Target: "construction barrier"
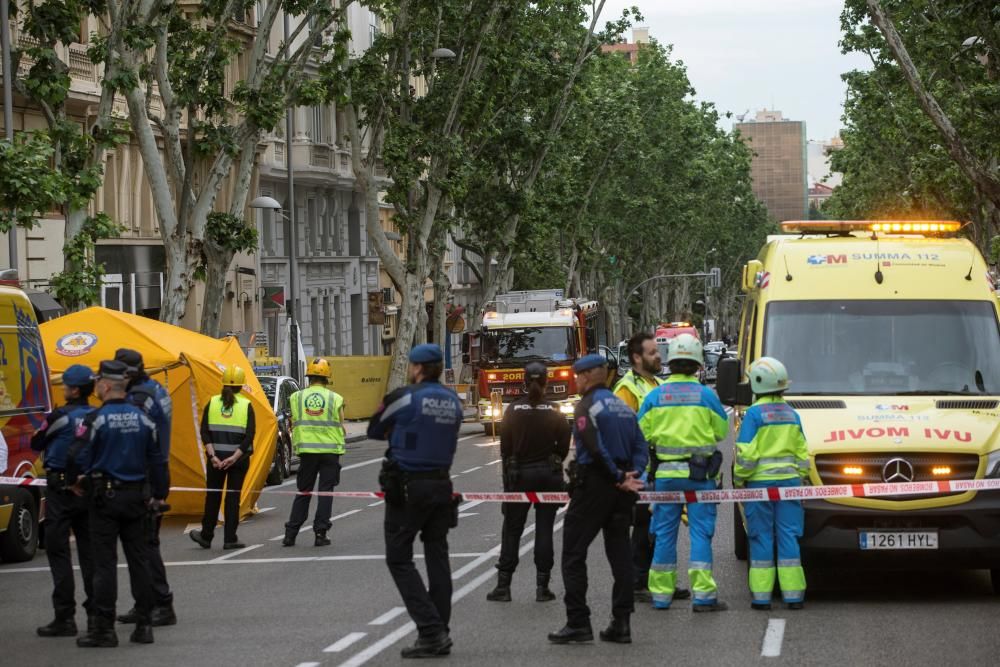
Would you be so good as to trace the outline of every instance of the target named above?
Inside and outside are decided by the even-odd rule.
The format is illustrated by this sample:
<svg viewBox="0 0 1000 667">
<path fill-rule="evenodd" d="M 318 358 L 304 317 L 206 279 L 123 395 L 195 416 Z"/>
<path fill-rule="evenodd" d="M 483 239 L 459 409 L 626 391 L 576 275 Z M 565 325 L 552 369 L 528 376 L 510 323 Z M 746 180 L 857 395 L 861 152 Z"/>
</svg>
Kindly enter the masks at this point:
<svg viewBox="0 0 1000 667">
<path fill-rule="evenodd" d="M 321 357 L 328 361 L 331 367 L 332 376 L 330 388 L 345 398 L 344 410 L 346 420 L 360 420 L 369 419 L 378 409 L 386 393 L 390 368 L 391 356 L 350 356 L 348 357 Z"/>
<path fill-rule="evenodd" d="M 724 489 L 699 491 L 639 492 L 640 503 L 682 504 L 703 503 L 715 504 L 732 503 L 767 502 L 783 500 L 824 500 L 852 498 L 902 497 L 916 495 L 924 496 L 967 492 L 1000 490 L 1000 479 L 982 479 L 978 480 L 962 480 L 872 484 L 759 488 L 749 489 Z M 569 500 L 569 494 L 553 492 L 457 492 L 453 495 L 464 501 L 476 501 L 488 503 L 523 502 L 538 504 L 566 504 Z M 325 492 L 311 491 L 301 492 L 290 490 L 264 488 L 259 493 L 271 495 L 301 495 L 343 498 L 380 499 L 385 495 L 379 491 L 341 491 Z M 47 486 L 44 479 L 0 477 L 0 485 L 31 486 Z M 171 487 L 171 493 L 204 493 L 208 489 L 195 487 Z"/>
</svg>

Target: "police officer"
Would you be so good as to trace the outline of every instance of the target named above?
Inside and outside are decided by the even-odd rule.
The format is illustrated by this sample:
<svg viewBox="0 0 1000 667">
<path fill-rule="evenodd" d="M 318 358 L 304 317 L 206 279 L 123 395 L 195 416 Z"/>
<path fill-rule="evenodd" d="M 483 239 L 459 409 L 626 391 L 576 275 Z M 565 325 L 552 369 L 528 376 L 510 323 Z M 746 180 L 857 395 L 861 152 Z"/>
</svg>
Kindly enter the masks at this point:
<svg viewBox="0 0 1000 667">
<path fill-rule="evenodd" d="M 87 366 L 72 365 L 63 373 L 62 380 L 65 405 L 51 412 L 31 440 L 31 449 L 44 453 L 44 463 L 47 475 L 46 500 L 46 552 L 52 574 L 54 587 L 52 597 L 55 619 L 47 625 L 37 628 L 37 634 L 42 637 L 76 636 L 78 630 L 75 621 L 74 577 L 70 544 L 70 531 L 75 537 L 86 598 L 83 604 L 88 616 L 88 628 L 93 627 L 94 604 L 93 583 L 93 563 L 88 518 L 87 500 L 73 492 L 75 478 L 68 481 L 66 475 L 68 452 L 84 419 L 93 409 L 87 401 L 94 388 L 92 372 Z M 82 464 L 82 451 L 76 462 Z"/>
<path fill-rule="evenodd" d="M 634 579 L 629 540 L 629 532 L 636 492 L 643 488 L 642 476 L 648 460 L 647 445 L 639 429 L 633 411 L 607 389 L 608 373 L 606 361 L 601 355 L 590 354 L 574 363 L 577 387 L 583 396 L 576 407 L 573 434 L 577 459 L 571 466 L 570 503 L 566 514 L 562 561 L 567 623 L 561 630 L 548 635 L 549 641 L 559 644 L 593 641 L 589 607 L 586 602 L 587 580 L 586 558 L 589 547 L 599 532 L 603 532 L 605 550 L 614 578 L 612 617 L 610 625 L 599 634 L 602 641 L 631 644 L 630 617 L 634 609 L 633 587 Z"/>
<path fill-rule="evenodd" d="M 307 369 L 308 388 L 294 393 L 290 399 L 292 419 L 292 440 L 294 451 L 301 457 L 296 482 L 299 493 L 312 492 L 318 479 L 320 492 L 333 492 L 340 479 L 340 458 L 345 452 L 344 399 L 328 387 L 332 372 L 326 359 L 315 358 Z M 294 499 L 289 519 L 285 526 L 283 546 L 290 547 L 295 544 L 296 537 L 308 514 L 310 495 L 298 495 Z M 331 545 L 327 534 L 331 526 L 332 496 L 319 496 L 313 526 L 316 547 Z"/>
<path fill-rule="evenodd" d="M 651 391 L 645 398 L 638 415 L 640 427 L 657 455 L 653 462 L 656 492 L 716 489 L 723 456 L 716 445 L 728 435 L 728 418 L 716 394 L 700 383 L 696 376 L 703 363 L 702 343 L 694 335 L 682 334 L 670 341 L 667 361 L 671 373 L 665 384 Z M 728 605 L 717 600 L 717 586 L 712 574 L 712 539 L 715 527 L 717 508 L 715 504 L 693 503 L 688 507 L 691 553 L 688 572 L 693 592 L 693 612 L 724 611 Z M 661 609 L 670 608 L 676 586 L 677 538 L 683 505 L 679 504 L 658 504 L 654 506 L 653 527 L 655 546 L 649 581 L 654 607 Z"/>
<path fill-rule="evenodd" d="M 90 494 L 89 513 L 94 562 L 94 589 L 96 613 L 92 630 L 85 636 L 77 639 L 77 645 L 83 647 L 117 647 L 118 640 L 114 627 L 117 592 L 117 543 L 119 538 L 127 561 L 137 616 L 136 626 L 129 640 L 135 643 L 153 643 L 151 616 L 154 596 L 146 563 L 149 557 L 148 512 L 157 510 L 167 492 L 167 475 L 154 424 L 141 409 L 127 401 L 127 366 L 119 361 L 102 361 L 96 383 L 96 393 L 104 405 L 87 417 L 78 432 L 80 436 L 71 449 L 83 445 L 83 469 L 89 480 Z M 146 498 L 146 489 L 152 497 Z"/>
<path fill-rule="evenodd" d="M 504 476 L 504 490 L 509 492 L 526 491 L 558 492 L 564 489 L 563 462 L 569 452 L 570 427 L 556 404 L 544 400 L 548 371 L 544 363 L 532 362 L 525 367 L 526 396 L 514 401 L 506 410 L 501 427 L 501 453 Z M 511 601 L 510 584 L 519 560 L 519 547 L 531 503 L 504 503 L 502 507 L 503 521 L 501 553 L 497 567 L 499 571 L 497 587 L 486 596 L 491 601 Z M 553 529 L 558 506 L 554 504 L 537 504 L 536 509 L 536 522 L 534 554 L 536 570 L 536 602 L 553 601 L 556 596 L 548 589 L 554 562 Z"/>
<path fill-rule="evenodd" d="M 245 381 L 245 372 L 240 366 L 230 365 L 222 374 L 222 393 L 212 397 L 204 410 L 201 425 L 201 435 L 207 455 L 205 503 L 201 531 L 194 530 L 189 533 L 191 539 L 205 549 L 210 549 L 225 485 L 224 512 L 224 550 L 239 549 L 246 547 L 236 539 L 240 515 L 240 496 L 247 472 L 255 434 L 255 417 L 252 403 L 239 393 Z"/>
<path fill-rule="evenodd" d="M 167 468 L 169 485 L 169 463 L 172 411 L 172 399 L 164 387 L 145 372 L 142 354 L 135 350 L 122 348 L 116 351 L 115 359 L 127 364 L 129 373 L 128 399 L 143 410 L 156 425 L 159 444 Z M 154 606 L 152 618 L 153 627 L 177 624 L 173 604 L 173 595 L 166 577 L 166 572 L 161 553 L 159 535 L 163 515 L 158 513 L 154 519 L 153 530 L 150 535 L 150 555 L 149 566 L 154 594 Z M 133 609 L 117 618 L 120 623 L 133 624 L 137 619 L 137 610 Z"/>
<path fill-rule="evenodd" d="M 389 393 L 368 425 L 368 438 L 389 439 L 389 446 L 380 479 L 385 492 L 386 506 L 384 526 L 388 569 L 420 634 L 415 644 L 402 650 L 404 659 L 450 655 L 452 643 L 449 633 L 452 588 L 447 539 L 449 529 L 457 526 L 457 506 L 449 473 L 455 454 L 463 413 L 458 395 L 438 382 L 443 369 L 443 355 L 439 346 L 427 344 L 414 347 L 409 356 L 409 385 Z M 413 561 L 413 543 L 419 532 L 423 544 L 428 581 L 426 589 Z"/>
<path fill-rule="evenodd" d="M 750 366 L 747 372 L 756 401 L 744 414 L 736 445 L 734 468 L 734 486 L 751 488 L 800 486 L 809 473 L 808 450 L 799 415 L 782 397 L 789 384 L 787 371 L 782 363 L 774 358 L 762 357 Z M 770 611 L 776 571 L 785 604 L 791 609 L 803 609 L 806 582 L 800 558 L 799 539 L 803 533 L 804 514 L 800 500 L 780 500 L 771 502 L 757 502 L 744 504 L 750 548 L 749 586 L 752 594 L 752 609 Z M 777 541 L 777 569 L 774 560 Z"/>
</svg>

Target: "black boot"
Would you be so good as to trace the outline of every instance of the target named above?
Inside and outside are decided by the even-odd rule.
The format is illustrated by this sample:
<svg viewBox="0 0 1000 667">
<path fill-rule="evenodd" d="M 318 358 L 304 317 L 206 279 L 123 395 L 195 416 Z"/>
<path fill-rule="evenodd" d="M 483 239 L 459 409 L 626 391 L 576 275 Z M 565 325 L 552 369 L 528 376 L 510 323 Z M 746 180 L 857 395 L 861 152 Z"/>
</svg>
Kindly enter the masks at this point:
<svg viewBox="0 0 1000 667">
<path fill-rule="evenodd" d="M 134 606 L 133 608 L 126 613 L 117 616 L 117 622 L 124 624 L 133 624 L 137 623 L 138 613 Z"/>
<path fill-rule="evenodd" d="M 487 600 L 491 601 L 510 602 L 512 598 L 510 589 L 513 573 L 500 571 L 498 575 L 498 581 L 494 590 L 487 594 Z"/>
<path fill-rule="evenodd" d="M 76 642 L 78 647 L 91 648 L 95 647 L 108 648 L 118 646 L 118 638 L 114 628 L 114 619 L 99 616 L 94 617 L 93 630 L 83 637 L 77 638 Z"/>
<path fill-rule="evenodd" d="M 538 572 L 536 576 L 536 602 L 546 602 L 555 600 L 556 596 L 549 588 L 551 573 L 547 572 Z"/>
<path fill-rule="evenodd" d="M 76 636 L 78 632 L 74 617 L 69 617 L 61 618 L 57 617 L 47 625 L 39 627 L 36 630 L 38 637 L 67 637 Z"/>
<path fill-rule="evenodd" d="M 727 603 L 721 601 L 717 601 L 707 605 L 692 605 L 692 611 L 696 613 L 703 613 L 712 612 L 727 611 L 728 607 Z"/>
<path fill-rule="evenodd" d="M 245 544 L 241 542 L 237 541 L 233 541 L 231 542 L 225 542 L 223 548 L 225 550 L 236 550 L 245 548 Z"/>
<path fill-rule="evenodd" d="M 153 628 L 153 624 L 147 619 L 137 621 L 136 626 L 130 636 L 130 643 L 146 644 L 150 644 L 154 643 Z"/>
<path fill-rule="evenodd" d="M 155 627 L 172 626 L 177 624 L 177 618 L 171 603 L 154 607 L 152 614 L 152 625 Z"/>
<path fill-rule="evenodd" d="M 295 545 L 298 530 L 294 531 L 287 529 L 285 535 L 282 541 L 282 547 L 291 547 Z"/>
<path fill-rule="evenodd" d="M 96 627 L 96 620 L 97 616 L 92 613 L 88 613 L 87 622 L 87 634 L 94 632 Z"/>
<path fill-rule="evenodd" d="M 422 637 L 418 638 L 413 646 L 401 649 L 401 657 L 407 659 L 437 657 L 449 655 L 453 644 L 452 640 L 447 632 L 442 632 L 435 636 L 426 638 Z"/>
<path fill-rule="evenodd" d="M 327 546 L 331 544 L 331 540 L 327 536 L 327 531 L 314 531 L 315 537 L 314 546 L 319 547 Z"/>
<path fill-rule="evenodd" d="M 608 627 L 599 634 L 601 641 L 625 644 L 629 644 L 632 642 L 630 630 L 630 620 L 628 616 L 622 617 L 613 617 Z"/>
<path fill-rule="evenodd" d="M 673 600 L 687 600 L 691 598 L 691 593 L 690 589 L 682 588 L 676 588 L 672 597 Z"/>
<path fill-rule="evenodd" d="M 203 535 L 202 531 L 196 530 L 192 530 L 189 534 L 190 538 L 204 549 L 209 549 L 211 546 L 212 536 L 207 536 Z"/>
<path fill-rule="evenodd" d="M 564 626 L 561 630 L 548 634 L 548 640 L 553 643 L 558 644 L 580 643 L 593 641 L 593 631 L 589 624 L 586 627 L 575 628 L 568 625 Z"/>
</svg>

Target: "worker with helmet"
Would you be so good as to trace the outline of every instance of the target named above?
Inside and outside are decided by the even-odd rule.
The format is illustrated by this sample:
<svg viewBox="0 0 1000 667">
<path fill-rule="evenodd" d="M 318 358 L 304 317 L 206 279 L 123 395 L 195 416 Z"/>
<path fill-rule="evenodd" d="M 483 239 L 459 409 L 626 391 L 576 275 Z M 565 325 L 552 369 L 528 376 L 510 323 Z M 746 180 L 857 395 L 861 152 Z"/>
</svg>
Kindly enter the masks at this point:
<svg viewBox="0 0 1000 667">
<path fill-rule="evenodd" d="M 245 548 L 237 539 L 241 491 L 248 469 L 255 433 L 255 417 L 251 402 L 240 393 L 245 381 L 245 370 L 233 364 L 223 371 L 221 394 L 212 397 L 204 411 L 201 426 L 201 435 L 207 455 L 205 507 L 202 522 L 202 529 L 189 532 L 191 539 L 207 550 L 211 546 L 220 506 L 223 486 L 227 489 L 224 504 L 224 550 Z"/>
<path fill-rule="evenodd" d="M 782 397 L 789 385 L 787 370 L 781 362 L 771 357 L 762 357 L 750 366 L 747 373 L 756 401 L 745 413 L 736 444 L 734 468 L 734 485 L 752 488 L 800 486 L 809 473 L 807 444 L 799 415 Z M 799 539 L 803 533 L 804 512 L 800 501 L 794 500 L 746 503 L 744 509 L 750 546 L 749 586 L 752 594 L 752 609 L 770 611 L 776 572 L 784 603 L 791 609 L 802 609 L 806 582 L 800 558 Z M 777 542 L 777 568 L 775 561 L 775 542 Z"/>
<path fill-rule="evenodd" d="M 328 388 L 331 377 L 330 365 L 326 359 L 316 358 L 307 367 L 308 387 L 293 394 L 290 399 L 293 449 L 301 458 L 296 480 L 298 491 L 302 494 L 313 492 L 318 477 L 319 492 L 333 492 L 340 479 L 340 458 L 345 452 L 346 434 L 343 426 L 344 414 L 344 398 Z M 282 544 L 287 547 L 294 546 L 297 535 L 308 516 L 310 495 L 297 495 L 294 500 Z M 331 526 L 332 496 L 320 496 L 317 500 L 317 508 L 313 524 L 315 547 L 331 545 L 327 534 Z"/>
<path fill-rule="evenodd" d="M 666 383 L 648 393 L 637 413 L 641 428 L 656 456 L 651 463 L 656 491 L 697 491 L 717 488 L 722 456 L 716 445 L 728 435 L 729 427 L 727 415 L 716 394 L 700 383 L 696 376 L 703 363 L 703 347 L 697 336 L 682 334 L 670 341 L 667 360 L 670 371 Z M 716 524 L 717 504 L 691 503 L 688 508 L 691 549 L 688 573 L 693 595 L 692 610 L 696 612 L 723 611 L 728 606 L 717 599 L 717 586 L 712 574 L 712 539 Z M 658 504 L 654 506 L 652 531 L 655 536 L 654 556 L 649 575 L 649 587 L 655 608 L 668 609 L 673 601 L 677 577 L 677 538 L 682 512 L 682 504 Z"/>
</svg>

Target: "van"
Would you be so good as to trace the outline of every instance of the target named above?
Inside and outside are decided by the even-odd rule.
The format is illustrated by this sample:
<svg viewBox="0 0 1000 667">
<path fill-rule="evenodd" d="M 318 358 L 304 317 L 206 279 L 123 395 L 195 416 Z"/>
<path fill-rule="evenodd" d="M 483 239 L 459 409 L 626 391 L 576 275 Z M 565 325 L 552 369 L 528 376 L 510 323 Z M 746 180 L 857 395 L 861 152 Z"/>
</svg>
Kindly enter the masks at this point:
<svg viewBox="0 0 1000 667">
<path fill-rule="evenodd" d="M 30 441 L 52 407 L 48 369 L 35 311 L 25 293 L 13 287 L 0 286 L 0 428 L 8 449 L 8 466 L 0 475 L 9 477 L 32 478 L 44 475 L 36 454 L 31 450 Z M 0 484 L 0 560 L 7 562 L 21 562 L 33 558 L 39 542 L 39 518 L 43 509 L 42 496 L 39 487 L 23 487 Z"/>
<path fill-rule="evenodd" d="M 962 226 L 952 221 L 796 221 L 783 223 L 784 235 L 770 238 L 758 256 L 743 268 L 742 288 L 746 295 L 741 321 L 738 358 L 721 363 L 717 387 L 722 401 L 741 409 L 753 400 L 741 374 L 755 359 L 769 355 L 786 363 L 792 383 L 786 397 L 801 415 L 811 457 L 811 485 L 827 485 L 1000 478 L 1000 329 L 994 281 L 980 252 L 967 239 L 947 237 Z M 901 560 L 908 566 L 991 569 L 994 591 L 1000 593 L 1000 494 L 963 492 L 805 501 L 804 556 L 809 562 L 850 557 L 879 568 Z M 746 536 L 740 513 L 735 513 L 737 557 L 746 558 Z"/>
</svg>

